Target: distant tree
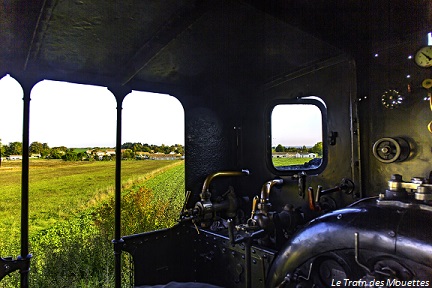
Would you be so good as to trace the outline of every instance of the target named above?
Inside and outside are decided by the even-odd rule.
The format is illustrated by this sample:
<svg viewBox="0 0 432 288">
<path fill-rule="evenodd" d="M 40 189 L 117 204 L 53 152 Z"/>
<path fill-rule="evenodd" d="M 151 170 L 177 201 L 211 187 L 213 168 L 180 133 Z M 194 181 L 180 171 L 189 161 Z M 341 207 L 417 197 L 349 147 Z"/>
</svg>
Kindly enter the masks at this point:
<svg viewBox="0 0 432 288">
<path fill-rule="evenodd" d="M 174 151 L 179 154 L 184 155 L 184 150 L 183 146 L 179 145 L 177 146 L 176 146 Z"/>
<path fill-rule="evenodd" d="M 275 149 L 276 152 L 284 152 L 285 151 L 285 147 L 284 147 L 280 144 L 278 144 Z"/>
<path fill-rule="evenodd" d="M 77 161 L 78 159 L 78 153 L 74 152 L 73 149 L 69 149 L 65 154 L 61 156 L 61 160 L 62 159 L 66 161 Z"/>
<path fill-rule="evenodd" d="M 287 150 L 285 151 L 290 152 L 298 152 L 299 149 L 295 147 L 289 147 L 285 149 Z"/>
<path fill-rule="evenodd" d="M 163 152 L 161 148 L 160 147 L 155 145 L 151 145 L 151 148 L 152 152 L 156 153 L 161 152 Z"/>
<path fill-rule="evenodd" d="M 32 142 L 29 147 L 29 152 L 33 154 L 42 154 L 43 150 L 43 144 L 39 142 Z"/>
<path fill-rule="evenodd" d="M 22 143 L 20 142 L 13 142 L 9 143 L 5 148 L 5 154 L 8 155 L 21 155 L 22 153 Z"/>
<path fill-rule="evenodd" d="M 122 155 L 122 158 L 129 159 L 133 159 L 134 157 L 134 152 L 130 149 L 125 149 L 125 150 Z"/>
<path fill-rule="evenodd" d="M 131 148 L 133 152 L 137 152 L 142 151 L 143 147 L 144 146 L 140 143 L 135 143 L 131 146 L 133 147 Z"/>
<path fill-rule="evenodd" d="M 105 155 L 102 157 L 102 161 L 108 161 L 112 160 L 112 159 L 110 155 Z"/>
<path fill-rule="evenodd" d="M 132 149 L 133 147 L 133 143 L 129 142 L 127 142 L 121 145 L 121 149 Z"/>
<path fill-rule="evenodd" d="M 311 148 L 311 152 L 313 153 L 317 153 L 320 156 L 322 156 L 323 152 L 323 142 L 319 142 L 317 143 Z"/>
<path fill-rule="evenodd" d="M 41 156 L 44 158 L 48 156 L 50 154 L 50 150 L 51 150 L 47 143 L 43 143 L 42 146 Z"/>
<path fill-rule="evenodd" d="M 146 144 L 144 145 L 143 146 L 142 151 L 145 152 L 151 152 L 151 148 Z"/>
<path fill-rule="evenodd" d="M 4 148 L 2 144 L 2 140 L 0 138 L 0 168 L 2 164 L 2 158 L 4 154 Z"/>
<path fill-rule="evenodd" d="M 50 153 L 47 156 L 47 158 L 54 159 L 62 159 L 63 155 L 67 154 L 65 150 L 68 149 L 67 148 L 63 146 L 59 147 L 54 147 L 50 149 Z M 62 147 L 66 148 L 66 149 L 62 149 L 64 148 Z"/>
<path fill-rule="evenodd" d="M 171 147 L 169 146 L 167 146 L 163 144 L 160 146 L 160 152 L 165 154 L 169 154 L 171 151 Z"/>
<path fill-rule="evenodd" d="M 77 160 L 79 160 L 79 161 L 87 159 L 87 154 L 84 152 L 78 152 L 77 155 Z"/>
</svg>

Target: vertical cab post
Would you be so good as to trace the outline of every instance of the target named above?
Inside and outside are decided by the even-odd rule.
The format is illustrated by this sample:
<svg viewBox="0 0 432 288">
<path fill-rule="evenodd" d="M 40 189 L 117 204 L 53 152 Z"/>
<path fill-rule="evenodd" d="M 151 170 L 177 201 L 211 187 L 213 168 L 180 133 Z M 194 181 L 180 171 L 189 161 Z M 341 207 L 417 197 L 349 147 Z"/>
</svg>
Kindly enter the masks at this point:
<svg viewBox="0 0 432 288">
<path fill-rule="evenodd" d="M 113 240 L 115 261 L 115 287 L 120 288 L 121 286 L 121 255 L 122 251 L 121 226 L 121 158 L 121 148 L 122 120 L 122 105 L 124 98 L 132 91 L 128 88 L 123 86 L 113 86 L 108 88 L 109 91 L 111 91 L 116 99 L 117 104 L 116 145 L 116 157 L 115 180 L 115 227 L 114 231 L 115 235 L 115 239 Z"/>
<path fill-rule="evenodd" d="M 22 153 L 22 164 L 21 187 L 21 250 L 19 258 L 16 260 L 24 262 L 20 266 L 20 287 L 23 288 L 29 287 L 30 258 L 32 257 L 29 253 L 29 149 L 30 115 L 30 94 L 32 89 L 39 81 L 39 80 L 22 77 L 18 77 L 13 76 L 20 83 L 23 89 L 23 108 Z"/>
</svg>

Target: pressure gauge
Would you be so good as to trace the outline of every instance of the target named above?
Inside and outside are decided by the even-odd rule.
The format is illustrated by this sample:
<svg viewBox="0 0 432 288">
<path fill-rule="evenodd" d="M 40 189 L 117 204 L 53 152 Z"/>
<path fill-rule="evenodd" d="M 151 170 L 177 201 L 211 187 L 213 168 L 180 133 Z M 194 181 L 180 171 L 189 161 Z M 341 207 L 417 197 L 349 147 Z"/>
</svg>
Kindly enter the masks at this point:
<svg viewBox="0 0 432 288">
<path fill-rule="evenodd" d="M 402 96 L 398 91 L 393 89 L 389 89 L 384 92 L 381 98 L 382 103 L 385 108 L 392 109 L 397 108 L 401 105 L 403 101 L 403 97 Z"/>
<path fill-rule="evenodd" d="M 432 46 L 425 46 L 418 50 L 416 54 L 415 55 L 414 60 L 417 65 L 424 68 L 431 67 L 432 67 Z"/>
</svg>

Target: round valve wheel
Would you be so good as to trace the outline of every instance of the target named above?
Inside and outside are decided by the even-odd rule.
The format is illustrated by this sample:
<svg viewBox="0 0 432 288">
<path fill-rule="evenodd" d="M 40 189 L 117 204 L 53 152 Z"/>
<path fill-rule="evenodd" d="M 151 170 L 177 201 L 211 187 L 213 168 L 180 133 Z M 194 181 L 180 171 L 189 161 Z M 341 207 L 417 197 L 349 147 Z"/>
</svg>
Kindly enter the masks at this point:
<svg viewBox="0 0 432 288">
<path fill-rule="evenodd" d="M 373 154 L 380 162 L 387 163 L 392 163 L 396 161 L 403 161 L 407 159 L 409 155 L 410 151 L 408 142 L 401 138 L 382 138 L 374 143 L 373 148 Z"/>
</svg>

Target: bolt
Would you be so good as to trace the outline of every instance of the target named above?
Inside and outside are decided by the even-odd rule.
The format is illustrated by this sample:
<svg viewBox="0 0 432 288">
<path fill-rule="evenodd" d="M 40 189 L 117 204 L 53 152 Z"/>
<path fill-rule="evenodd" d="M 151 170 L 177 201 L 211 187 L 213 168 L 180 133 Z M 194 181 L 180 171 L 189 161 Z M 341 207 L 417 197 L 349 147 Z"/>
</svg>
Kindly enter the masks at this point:
<svg viewBox="0 0 432 288">
<path fill-rule="evenodd" d="M 402 182 L 402 175 L 398 174 L 392 174 L 391 177 L 390 181 L 391 179 L 391 181 Z"/>
</svg>

